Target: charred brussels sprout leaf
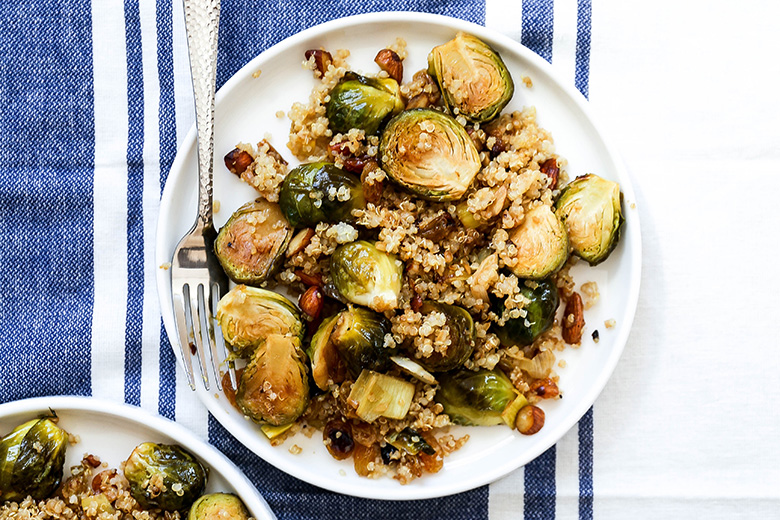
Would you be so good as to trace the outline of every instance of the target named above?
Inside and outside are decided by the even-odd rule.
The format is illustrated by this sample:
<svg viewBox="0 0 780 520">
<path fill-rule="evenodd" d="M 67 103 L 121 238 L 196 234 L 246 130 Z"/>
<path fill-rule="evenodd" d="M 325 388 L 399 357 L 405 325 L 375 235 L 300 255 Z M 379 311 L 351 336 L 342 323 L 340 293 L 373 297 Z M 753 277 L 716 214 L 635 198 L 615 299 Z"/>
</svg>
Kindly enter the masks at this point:
<svg viewBox="0 0 780 520">
<path fill-rule="evenodd" d="M 433 312 L 439 312 L 444 314 L 446 321 L 445 326 L 449 328 L 450 344 L 444 353 L 435 351 L 430 356 L 419 360 L 421 365 L 432 372 L 440 372 L 452 370 L 461 367 L 466 360 L 471 356 L 474 348 L 476 331 L 472 316 L 464 309 L 458 306 L 428 301 L 420 309 L 420 313 L 427 314 Z"/>
<path fill-rule="evenodd" d="M 303 226 L 312 227 L 321 222 L 353 221 L 352 210 L 364 208 L 365 202 L 360 179 L 330 163 L 320 162 L 300 165 L 289 172 L 281 186 L 279 203 L 283 213 L 292 226 L 297 227 Z"/>
<path fill-rule="evenodd" d="M 453 423 L 470 426 L 487 426 L 500 424 L 504 421 L 502 414 L 517 398 L 519 394 L 505 374 L 498 370 L 481 370 L 476 372 L 461 370 L 456 372 L 445 374 L 440 377 L 440 386 L 434 399 L 444 407 L 444 413 L 448 415 Z"/>
<path fill-rule="evenodd" d="M 508 346 L 518 345 L 523 346 L 531 345 L 540 335 L 551 327 L 555 319 L 555 315 L 559 302 L 558 288 L 551 281 L 540 281 L 533 287 L 525 286 L 521 288 L 521 294 L 529 301 L 524 307 L 527 316 L 508 319 L 504 326 L 495 329 L 495 333 L 503 345 Z M 496 313 L 500 316 L 504 311 L 504 305 L 501 301 L 496 307 Z"/>
<path fill-rule="evenodd" d="M 419 432 L 409 427 L 399 432 L 395 432 L 386 437 L 384 440 L 395 448 L 403 451 L 411 455 L 416 455 L 421 452 L 430 455 L 435 455 L 436 451 L 422 436 Z"/>
<path fill-rule="evenodd" d="M 258 285 L 266 281 L 282 261 L 288 244 L 292 237 L 293 230 L 277 204 L 261 199 L 243 205 L 234 213 L 220 231 L 215 242 L 215 251 L 220 262 L 227 275 L 235 282 L 253 285 Z"/>
<path fill-rule="evenodd" d="M 516 246 L 517 252 L 513 257 L 508 257 L 506 253 L 502 254 L 502 259 L 510 270 L 518 277 L 535 280 L 542 280 L 562 267 L 568 258 L 569 250 L 569 244 L 566 230 L 562 222 L 547 205 L 538 205 L 528 211 L 521 225 L 510 232 L 510 240 Z"/>
<path fill-rule="evenodd" d="M 376 248 L 375 244 L 365 241 L 357 241 L 338 247 L 330 258 L 330 270 L 333 283 L 341 296 L 352 303 L 363 305 L 380 312 L 396 308 L 402 284 L 403 264 L 393 256 Z"/>
<path fill-rule="evenodd" d="M 223 520 L 227 519 L 236 520 L 248 520 L 250 516 L 243 502 L 236 495 L 225 493 L 213 493 L 201 497 L 192 505 L 187 518 L 189 520 Z"/>
<path fill-rule="evenodd" d="M 68 433 L 58 427 L 48 418 L 29 421 L 17 427 L 0 441 L 0 501 L 20 501 L 29 495 L 38 500 L 48 498 L 61 483 L 68 439 Z"/>
<path fill-rule="evenodd" d="M 299 313 L 295 305 L 280 294 L 263 289 L 242 285 L 238 285 L 225 295 L 220 301 L 217 308 L 217 320 L 221 328 L 226 343 L 240 356 L 247 356 L 271 334 L 290 335 L 302 338 L 304 329 Z"/>
<path fill-rule="evenodd" d="M 423 108 L 404 111 L 390 121 L 382 135 L 380 143 L 380 157 L 383 169 L 394 181 L 420 196 L 433 201 L 453 201 L 463 197 L 481 167 L 478 151 L 473 141 L 464 128 L 454 118 L 437 111 Z"/>
<path fill-rule="evenodd" d="M 262 345 L 255 350 L 252 357 L 241 375 L 236 396 L 236 403 L 241 411 L 256 423 L 274 426 L 282 426 L 293 423 L 305 410 L 309 400 L 309 384 L 306 366 L 301 358 L 299 338 L 275 334 L 267 337 Z"/>
<path fill-rule="evenodd" d="M 179 511 L 189 508 L 196 499 L 203 494 L 207 480 L 207 471 L 197 459 L 185 449 L 177 445 L 156 444 L 151 442 L 145 442 L 136 447 L 125 462 L 124 473 L 129 483 L 132 496 L 146 509 L 159 508 L 168 511 Z"/>
<path fill-rule="evenodd" d="M 591 265 L 595 265 L 605 260 L 618 243 L 621 229 L 624 219 L 621 207 L 622 195 L 619 184 L 602 178 L 594 174 L 587 174 L 576 179 L 567 185 L 562 192 L 556 204 L 556 213 L 565 224 L 574 253 L 584 259 Z"/>
<path fill-rule="evenodd" d="M 514 85 L 510 74 L 499 54 L 488 45 L 477 38 L 463 33 L 458 33 L 454 39 L 433 49 L 428 58 L 430 74 L 436 77 L 443 96 L 447 104 L 452 111 L 456 110 L 470 121 L 479 123 L 491 120 L 508 104 L 514 92 Z"/>
<path fill-rule="evenodd" d="M 378 135 L 381 125 L 395 114 L 403 110 L 404 106 L 401 96 L 398 83 L 392 78 L 367 78 L 349 71 L 333 89 L 330 93 L 330 99 L 326 106 L 326 113 L 330 127 L 334 133 L 345 133 L 354 128 L 364 130 L 367 135 Z"/>
<path fill-rule="evenodd" d="M 397 353 L 397 349 L 384 347 L 385 335 L 391 333 L 391 322 L 382 315 L 373 311 L 357 307 L 351 307 L 339 314 L 332 334 L 331 339 L 352 375 L 356 377 L 365 369 L 380 371 L 386 371 L 391 365 L 390 357 Z"/>
<path fill-rule="evenodd" d="M 311 363 L 312 371 L 312 377 L 317 387 L 323 390 L 328 390 L 328 380 L 338 383 L 343 382 L 346 370 L 345 371 L 337 349 L 331 339 L 332 333 L 338 323 L 339 313 L 323 320 L 320 325 L 312 337 L 307 353 Z"/>
</svg>

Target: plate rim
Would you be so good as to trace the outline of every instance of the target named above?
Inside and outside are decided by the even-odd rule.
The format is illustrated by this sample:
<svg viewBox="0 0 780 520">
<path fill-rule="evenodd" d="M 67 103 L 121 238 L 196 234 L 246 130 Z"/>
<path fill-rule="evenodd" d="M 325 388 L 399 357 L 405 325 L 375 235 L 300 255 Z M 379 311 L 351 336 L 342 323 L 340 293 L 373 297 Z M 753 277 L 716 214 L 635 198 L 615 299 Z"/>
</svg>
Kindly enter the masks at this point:
<svg viewBox="0 0 780 520">
<path fill-rule="evenodd" d="M 259 457 L 286 473 L 313 485 L 332 491 L 352 496 L 384 500 L 411 500 L 443 497 L 470 490 L 491 483 L 532 461 L 558 442 L 587 413 L 611 378 L 624 350 L 632 328 L 638 303 L 642 269 L 641 234 L 638 209 L 627 205 L 636 203 L 633 184 L 624 160 L 582 94 L 572 85 L 565 81 L 551 64 L 517 41 L 499 32 L 468 21 L 437 14 L 401 11 L 381 11 L 350 16 L 328 21 L 303 30 L 275 44 L 259 54 L 234 73 L 217 92 L 216 104 L 230 95 L 232 89 L 258 68 L 259 63 L 268 60 L 307 39 L 369 23 L 427 23 L 445 27 L 454 31 L 467 31 L 479 37 L 501 45 L 546 73 L 585 117 L 594 130 L 617 171 L 624 197 L 624 215 L 631 215 L 625 219 L 623 234 L 631 237 L 623 247 L 630 248 L 630 283 L 627 289 L 627 305 L 619 319 L 620 326 L 609 357 L 603 365 L 601 378 L 595 383 L 588 386 L 585 396 L 548 436 L 550 440 L 535 449 L 527 451 L 522 458 L 508 458 L 507 462 L 461 484 L 444 487 L 432 485 L 414 487 L 414 483 L 406 486 L 398 486 L 397 492 L 389 492 L 387 488 L 357 489 L 326 477 L 312 478 L 310 473 L 298 470 L 297 466 L 290 467 L 262 457 L 245 443 L 243 432 L 230 432 L 238 440 Z M 157 288 L 165 330 L 173 330 L 172 302 L 164 300 L 165 285 L 169 283 L 170 274 L 160 268 L 157 274 Z M 173 189 L 168 188 L 174 183 L 166 183 L 160 203 L 156 242 L 155 258 L 160 264 L 171 261 L 158 255 L 166 246 L 162 239 L 164 208 L 170 208 Z M 194 123 L 180 143 L 169 173 L 180 172 L 186 155 L 195 151 L 196 130 Z M 202 399 L 200 400 L 221 424 L 227 416 L 223 409 Z M 171 338 L 171 344 L 179 364 L 179 354 Z"/>
<path fill-rule="evenodd" d="M 172 439 L 194 454 L 201 461 L 213 471 L 217 471 L 234 489 L 236 493 L 242 500 L 254 518 L 258 520 L 276 520 L 276 516 L 258 490 L 241 470 L 217 448 L 202 440 L 189 430 L 180 424 L 136 406 L 85 396 L 39 396 L 0 404 L 0 420 L 17 415 L 46 413 L 49 409 L 55 412 L 77 413 L 93 413 L 111 417 L 117 420 L 128 422 Z M 80 432 L 71 432 L 76 436 Z"/>
</svg>

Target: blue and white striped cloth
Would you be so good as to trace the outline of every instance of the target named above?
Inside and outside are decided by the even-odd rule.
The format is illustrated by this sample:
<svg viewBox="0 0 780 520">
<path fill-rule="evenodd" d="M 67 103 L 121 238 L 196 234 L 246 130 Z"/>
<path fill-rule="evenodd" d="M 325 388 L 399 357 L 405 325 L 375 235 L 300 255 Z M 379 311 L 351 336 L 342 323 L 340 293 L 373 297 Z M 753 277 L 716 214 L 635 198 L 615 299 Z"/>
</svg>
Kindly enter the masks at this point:
<svg viewBox="0 0 780 520">
<path fill-rule="evenodd" d="M 754 194 L 776 237 L 777 203 L 768 194 L 778 191 L 777 170 L 777 96 L 770 90 L 780 77 L 776 58 L 749 61 L 754 98 L 770 100 L 761 109 L 745 103 L 737 92 L 721 89 L 714 73 L 692 71 L 688 65 L 707 56 L 703 41 L 738 63 L 742 52 L 730 51 L 734 27 L 743 27 L 757 48 L 780 48 L 774 16 L 763 12 L 769 3 L 752 0 L 739 10 L 725 9 L 727 2 L 691 2 L 695 9 L 665 0 L 661 4 L 580 0 L 345 0 L 313 3 L 302 0 L 222 0 L 218 85 L 260 52 L 297 31 L 334 18 L 371 11 L 409 10 L 451 15 L 484 25 L 513 37 L 542 56 L 587 98 L 591 90 L 611 123 L 627 133 L 618 138 L 636 164 L 649 164 L 637 203 L 656 210 L 649 222 L 648 275 L 627 357 L 603 397 L 558 444 L 520 470 L 489 486 L 443 499 L 398 503 L 364 500 L 328 493 L 288 476 L 248 452 L 209 415 L 183 382 L 162 325 L 155 287 L 154 239 L 160 197 L 178 145 L 194 121 L 181 0 L 31 0 L 0 2 L 0 368 L 0 402 L 51 394 L 90 395 L 130 403 L 179 421 L 221 449 L 247 473 L 281 519 L 423 519 L 474 520 L 655 517 L 692 518 L 706 508 L 711 517 L 780 518 L 780 461 L 776 447 L 713 419 L 707 400 L 658 412 L 659 403 L 634 390 L 638 380 L 670 406 L 684 401 L 685 390 L 720 388 L 695 370 L 685 352 L 721 351 L 722 372 L 746 379 L 762 369 L 771 387 L 745 386 L 747 397 L 766 401 L 767 416 L 747 415 L 748 430 L 776 440 L 780 425 L 775 413 L 780 357 L 763 348 L 764 364 L 741 373 L 728 334 L 712 333 L 711 319 L 696 319 L 697 308 L 719 317 L 723 310 L 712 303 L 680 300 L 673 284 L 683 280 L 696 292 L 716 276 L 691 274 L 682 266 L 697 255 L 677 219 L 665 218 L 668 198 L 701 214 L 725 204 L 676 199 L 676 192 L 651 182 L 655 177 L 699 190 L 684 174 L 698 171 L 676 140 L 661 138 L 684 127 L 706 134 L 719 148 L 688 142 L 697 157 L 711 157 L 709 172 L 723 181 L 709 186 L 709 197 L 732 196 L 731 177 L 718 163 L 747 150 L 745 161 L 770 159 L 751 170 L 768 189 Z M 745 112 L 744 129 L 757 119 L 775 122 L 774 132 L 726 142 L 709 129 L 712 109 L 696 103 L 713 91 Z M 660 81 L 665 103 L 676 99 L 644 42 L 659 41 L 671 23 L 684 54 L 675 46 L 658 47 L 682 79 L 683 96 L 671 109 L 655 101 L 647 82 Z M 647 146 L 676 152 L 687 169 L 657 171 Z M 777 304 L 758 293 L 767 282 L 747 273 L 757 292 L 739 295 L 775 312 L 759 314 L 764 324 L 776 319 Z M 743 456 L 751 463 L 730 478 L 725 470 L 713 478 L 699 473 L 710 456 L 727 467 Z M 777 346 L 777 333 L 753 324 L 752 344 Z M 736 222 L 719 219 L 719 233 L 753 236 Z M 778 249 L 743 246 L 758 258 L 777 257 Z M 672 418 L 695 433 L 685 438 L 663 420 Z M 722 398 L 730 407 L 741 404 L 732 389 Z M 663 244 L 674 244 L 693 256 L 680 258 Z M 724 238 L 704 228 L 698 232 L 714 243 Z M 671 335 L 694 324 L 699 335 Z M 590 78 L 591 64 L 599 58 L 601 75 Z M 649 358 L 636 346 L 671 356 Z M 720 293 L 709 290 L 707 301 L 718 302 Z M 765 293 L 780 293 L 776 279 Z M 711 72 L 723 63 L 706 61 Z M 706 247 L 708 263 L 718 256 Z M 665 384 L 678 391 L 665 396 Z M 688 119 L 674 120 L 675 109 Z M 603 63 L 613 58 L 619 70 Z M 691 387 L 678 384 L 685 375 Z"/>
</svg>

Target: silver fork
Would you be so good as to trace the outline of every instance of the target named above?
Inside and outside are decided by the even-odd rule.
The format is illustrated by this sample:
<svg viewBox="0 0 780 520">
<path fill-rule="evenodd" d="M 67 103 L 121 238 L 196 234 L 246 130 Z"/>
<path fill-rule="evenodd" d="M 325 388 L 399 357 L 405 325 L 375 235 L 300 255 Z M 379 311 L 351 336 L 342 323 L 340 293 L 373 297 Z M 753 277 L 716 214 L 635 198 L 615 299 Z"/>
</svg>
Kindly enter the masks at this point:
<svg viewBox="0 0 780 520">
<path fill-rule="evenodd" d="M 213 325 L 218 301 L 228 290 L 228 279 L 220 266 L 213 248 L 217 234 L 213 224 L 213 201 L 212 196 L 214 116 L 218 30 L 220 0 L 184 0 L 185 20 L 194 93 L 198 139 L 198 160 L 199 180 L 198 215 L 192 228 L 178 243 L 172 261 L 172 297 L 180 351 L 188 384 L 195 391 L 192 357 L 196 354 L 205 389 L 210 390 L 209 365 L 215 378 L 217 389 L 222 390 L 219 368 L 219 353 L 225 359 L 226 353 L 220 328 Z M 229 365 L 228 370 L 234 389 L 236 385 L 233 367 Z M 207 364 L 207 350 L 210 363 Z"/>
</svg>

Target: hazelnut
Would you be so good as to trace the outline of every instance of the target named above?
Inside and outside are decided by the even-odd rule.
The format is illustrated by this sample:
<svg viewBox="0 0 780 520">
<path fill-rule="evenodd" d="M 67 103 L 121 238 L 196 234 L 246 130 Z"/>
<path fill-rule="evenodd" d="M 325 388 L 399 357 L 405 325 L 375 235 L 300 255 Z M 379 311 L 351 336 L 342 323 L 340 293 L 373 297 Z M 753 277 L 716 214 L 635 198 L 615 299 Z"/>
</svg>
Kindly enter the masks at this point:
<svg viewBox="0 0 780 520">
<path fill-rule="evenodd" d="M 304 313 L 313 319 L 317 319 L 322 311 L 323 303 L 323 296 L 320 290 L 317 286 L 311 286 L 299 297 L 299 306 Z"/>
<path fill-rule="evenodd" d="M 332 63 L 332 55 L 328 52 L 321 49 L 312 49 L 305 51 L 304 57 L 308 61 L 313 58 L 315 67 L 315 77 L 322 78 Z"/>
<path fill-rule="evenodd" d="M 548 187 L 552 190 L 556 189 L 558 181 L 559 173 L 559 169 L 555 158 L 551 158 L 542 163 L 540 169 L 542 173 L 549 177 L 550 181 Z"/>
<path fill-rule="evenodd" d="M 551 378 L 545 378 L 533 382 L 530 386 L 530 390 L 536 394 L 539 397 L 543 399 L 548 399 L 558 397 L 560 392 L 556 383 Z"/>
<path fill-rule="evenodd" d="M 516 418 L 516 428 L 521 434 L 528 435 L 532 435 L 538 432 L 544 426 L 545 416 L 543 409 L 533 405 L 527 405 L 520 410 Z"/>
<path fill-rule="evenodd" d="M 379 51 L 374 60 L 379 66 L 383 70 L 387 72 L 389 76 L 399 83 L 402 83 L 403 71 L 403 63 L 400 57 L 395 51 L 386 48 Z"/>
<path fill-rule="evenodd" d="M 583 303 L 581 297 L 577 292 L 573 292 L 569 298 L 565 308 L 561 326 L 563 339 L 569 344 L 579 344 L 581 340 L 584 326 L 585 326 Z"/>
<path fill-rule="evenodd" d="M 226 166 L 230 172 L 240 176 L 249 166 L 254 160 L 248 152 L 235 148 L 224 157 L 224 161 Z"/>
<path fill-rule="evenodd" d="M 293 272 L 300 280 L 302 283 L 308 287 L 314 286 L 318 287 L 322 287 L 323 283 L 322 277 L 318 274 L 312 275 L 307 274 L 301 269 L 297 269 Z"/>
</svg>

